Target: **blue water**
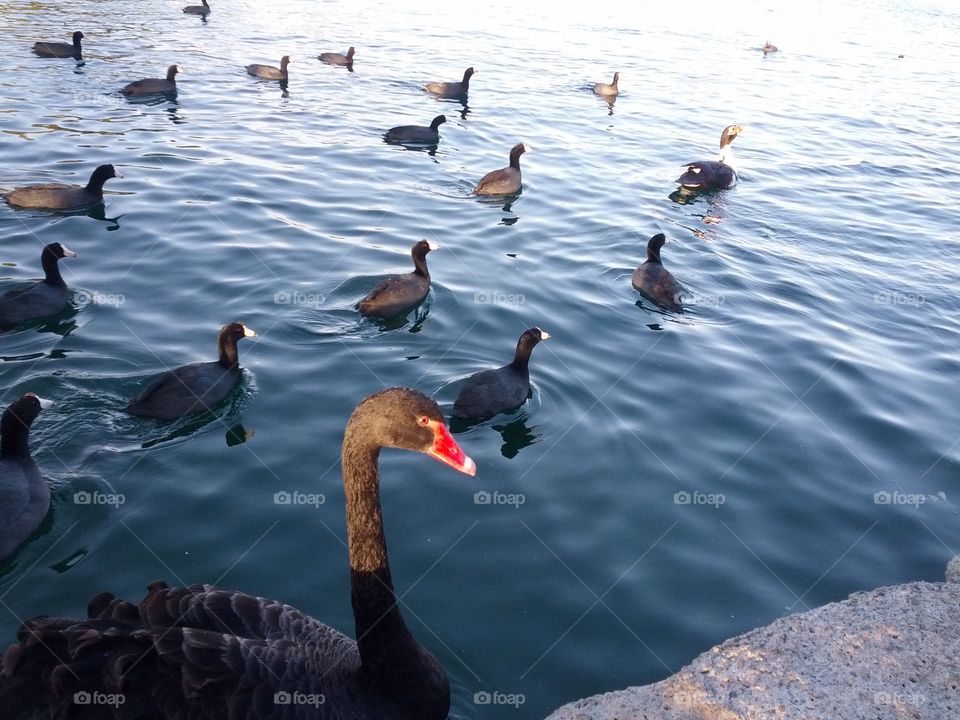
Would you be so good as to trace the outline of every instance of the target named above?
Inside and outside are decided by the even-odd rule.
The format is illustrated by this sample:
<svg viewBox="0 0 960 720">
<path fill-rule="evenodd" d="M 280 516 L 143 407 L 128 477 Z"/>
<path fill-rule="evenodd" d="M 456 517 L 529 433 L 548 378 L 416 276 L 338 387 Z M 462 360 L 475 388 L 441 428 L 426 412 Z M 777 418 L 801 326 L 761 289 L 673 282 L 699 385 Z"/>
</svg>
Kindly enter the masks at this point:
<svg viewBox="0 0 960 720">
<path fill-rule="evenodd" d="M 79 255 L 62 263 L 76 311 L 0 338 L 0 404 L 31 390 L 55 403 L 34 424 L 33 453 L 54 487 L 53 510 L 41 533 L 0 569 L 0 647 L 33 614 L 79 615 L 100 589 L 137 600 L 151 581 L 210 582 L 284 600 L 352 634 L 339 451 L 345 421 L 360 398 L 387 385 L 413 385 L 450 407 L 464 376 L 508 361 L 521 330 L 538 324 L 554 336 L 533 352 L 533 396 L 522 409 L 457 434 L 480 470 L 473 480 L 421 456 L 389 451 L 382 458 L 384 512 L 394 575 L 410 627 L 450 672 L 456 718 L 536 718 L 577 697 L 661 679 L 720 641 L 780 617 L 885 584 L 941 577 L 946 560 L 960 550 L 958 518 L 960 282 L 957 259 L 959 12 L 951 3 L 845 1 L 792 8 L 748 0 L 626 15 L 612 0 L 571 8 L 489 3 L 219 2 L 207 22 L 180 14 L 181 1 L 0 2 L 0 29 L 8 47 L 0 80 L 0 189 L 44 181 L 84 182 L 94 166 L 112 161 L 126 177 L 110 181 L 101 218 L 0 209 L 2 283 L 38 276 L 41 245 L 60 240 Z M 245 386 L 214 419 L 168 425 L 128 417 L 122 407 L 150 377 L 173 365 L 213 358 L 218 327 L 236 318 L 259 333 L 239 346 Z M 385 274 L 408 270 L 410 245 L 424 237 L 444 246 L 429 257 L 434 290 L 417 316 L 386 328 L 358 318 L 352 305 Z M 735 147 L 743 173 L 736 189 L 682 204 L 669 198 L 685 161 L 714 157 L 721 128 L 734 121 L 746 126 Z M 629 286 L 652 233 L 667 234 L 663 260 L 695 298 L 682 315 L 659 312 Z M 523 141 L 524 193 L 509 206 L 474 200 L 469 189 Z M 436 153 L 386 146 L 380 134 L 392 125 L 424 124 L 441 111 L 449 117 Z M 172 62 L 182 66 L 177 99 L 130 103 L 115 91 L 133 79 L 161 75 Z M 35 40 L 66 40 L 74 28 L 85 31 L 85 64 L 37 58 L 28 49 Z M 468 64 L 477 68 L 467 108 L 424 95 L 422 82 L 459 79 Z M 294 57 L 288 89 L 244 74 L 248 63 L 277 64 L 284 53 Z M 322 65 L 315 55 L 357 46 L 354 72 Z M 323 493 L 319 506 L 276 506 L 275 492 Z M 620 72 L 622 94 L 611 108 L 589 90 Z M 514 504 L 476 504 L 475 493 L 497 491 Z M 482 704 L 486 691 L 518 708 Z M 763 58 L 759 49 L 769 38 L 782 52 Z"/>
</svg>

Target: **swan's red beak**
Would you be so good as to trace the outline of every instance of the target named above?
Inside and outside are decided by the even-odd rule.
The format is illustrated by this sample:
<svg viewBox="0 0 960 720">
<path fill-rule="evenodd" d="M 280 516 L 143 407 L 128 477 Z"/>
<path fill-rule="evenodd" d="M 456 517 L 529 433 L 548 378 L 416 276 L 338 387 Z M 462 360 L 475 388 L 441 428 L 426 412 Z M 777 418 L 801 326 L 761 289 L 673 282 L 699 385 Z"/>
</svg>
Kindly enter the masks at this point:
<svg viewBox="0 0 960 720">
<path fill-rule="evenodd" d="M 472 477 L 476 474 L 476 464 L 471 458 L 467 456 L 452 436 L 446 426 L 441 422 L 431 420 L 429 424 L 433 430 L 435 439 L 433 446 L 426 454 Z"/>
</svg>

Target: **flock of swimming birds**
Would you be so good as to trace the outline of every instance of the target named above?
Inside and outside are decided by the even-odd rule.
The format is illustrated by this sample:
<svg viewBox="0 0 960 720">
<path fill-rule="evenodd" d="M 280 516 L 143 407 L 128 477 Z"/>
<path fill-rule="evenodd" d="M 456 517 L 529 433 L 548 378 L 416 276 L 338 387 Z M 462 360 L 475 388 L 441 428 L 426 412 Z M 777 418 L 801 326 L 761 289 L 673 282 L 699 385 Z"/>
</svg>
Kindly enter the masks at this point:
<svg viewBox="0 0 960 720">
<path fill-rule="evenodd" d="M 349 555 L 356 641 L 285 604 L 205 585 L 171 588 L 157 581 L 138 605 L 102 592 L 89 603 L 86 618 L 34 618 L 24 623 L 0 661 L 0 705 L 6 718 L 359 718 L 428 720 L 446 718 L 450 707 L 450 685 L 441 664 L 413 638 L 399 611 L 391 579 L 380 509 L 378 453 L 384 447 L 419 451 L 471 476 L 477 468 L 449 433 L 440 407 L 428 396 L 409 388 L 389 388 L 361 401 L 346 425 L 341 455 L 346 497 Z M 29 392 L 9 405 L 0 419 L 0 562 L 10 557 L 35 533 L 49 510 L 51 492 L 29 450 L 29 431 L 41 411 L 40 398 Z M 213 410 L 227 399 L 242 380 L 237 343 L 256 334 L 240 322 L 230 322 L 218 332 L 218 360 L 185 365 L 156 377 L 126 408 L 133 415 L 167 421 Z M 529 360 L 534 347 L 550 335 L 536 326 L 521 334 L 511 363 L 476 373 L 464 382 L 451 410 L 454 417 L 478 421 L 521 406 L 530 395 Z M 71 294 L 59 271 L 59 261 L 76 255 L 60 243 L 49 243 L 40 253 L 44 278 L 0 294 L 0 332 L 57 315 L 69 306 Z M 426 298 L 431 286 L 426 256 L 436 246 L 423 239 L 412 246 L 413 272 L 386 277 L 355 305 L 362 317 L 389 318 L 408 313 Z M 97 166 L 85 187 L 54 183 L 16 188 L 2 197 L 14 208 L 68 210 L 102 203 L 104 183 L 123 176 L 110 164 Z M 683 287 L 660 262 L 665 236 L 657 233 L 648 242 L 647 259 L 633 272 L 632 286 L 666 311 L 682 311 Z M 729 146 L 743 129 L 733 124 L 722 131 L 720 159 L 692 162 L 676 182 L 689 191 L 731 188 L 738 181 Z M 510 197 L 523 191 L 519 157 L 528 149 L 522 142 L 510 149 L 508 166 L 488 173 L 473 188 L 477 195 Z M 387 143 L 436 146 L 445 115 L 437 115 L 429 126 L 396 126 L 383 134 Z M 179 65 L 170 65 L 165 78 L 140 79 L 119 89 L 127 97 L 175 93 Z M 81 59 L 83 32 L 76 31 L 71 43 L 37 42 L 32 49 L 38 56 Z M 471 66 L 458 82 L 428 83 L 423 90 L 439 97 L 466 100 L 474 70 Z M 286 83 L 291 59 L 284 55 L 279 66 L 246 65 L 249 75 Z M 124 699 L 113 705 L 77 707 L 78 694 L 97 692 Z M 352 69 L 355 48 L 344 53 L 322 53 L 319 60 Z M 593 92 L 609 100 L 619 95 L 619 72 L 608 83 L 595 83 Z M 185 8 L 183 13 L 205 16 L 212 11 L 206 0 Z M 302 704 L 288 702 L 298 694 L 322 701 Z M 777 50 L 767 42 L 763 54 Z"/>
</svg>

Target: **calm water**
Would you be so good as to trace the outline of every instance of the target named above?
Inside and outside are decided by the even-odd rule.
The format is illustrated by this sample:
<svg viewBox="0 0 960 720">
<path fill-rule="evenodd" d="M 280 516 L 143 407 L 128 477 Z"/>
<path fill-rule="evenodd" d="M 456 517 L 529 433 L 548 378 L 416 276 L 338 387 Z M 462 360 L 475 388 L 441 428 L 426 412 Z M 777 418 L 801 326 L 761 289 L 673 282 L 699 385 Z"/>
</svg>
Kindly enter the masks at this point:
<svg viewBox="0 0 960 720">
<path fill-rule="evenodd" d="M 51 179 L 84 182 L 95 165 L 112 161 L 127 177 L 111 181 L 101 218 L 0 209 L 4 279 L 36 277 L 41 245 L 60 240 L 79 253 L 62 264 L 78 308 L 53 322 L 0 337 L 2 405 L 29 390 L 55 402 L 34 424 L 33 451 L 55 491 L 45 530 L 0 569 L 0 646 L 11 640 L 21 617 L 79 613 L 102 588 L 139 599 L 150 581 L 211 582 L 285 600 L 352 634 L 338 450 L 345 420 L 361 397 L 386 385 L 414 385 L 451 407 L 460 378 L 507 361 L 522 329 L 539 324 L 554 336 L 533 353 L 533 399 L 520 411 L 457 435 L 480 469 L 473 480 L 419 456 L 391 451 L 383 456 L 384 502 L 392 565 L 411 628 L 450 671 L 456 718 L 538 718 L 572 698 L 661 679 L 726 637 L 865 588 L 917 579 L 940 580 L 946 560 L 960 549 L 957 478 L 960 426 L 956 389 L 960 336 L 956 221 L 960 13 L 945 3 L 822 3 L 802 12 L 741 0 L 739 13 L 696 2 L 679 14 L 622 16 L 610 1 L 574 9 L 422 2 L 412 10 L 390 3 L 222 1 L 206 23 L 180 13 L 181 2 L 0 2 L 0 30 L 9 48 L 0 80 L 0 189 Z M 148 377 L 170 366 L 214 357 L 216 330 L 238 318 L 260 334 L 241 345 L 245 389 L 212 421 L 164 425 L 128 417 L 121 408 Z M 420 317 L 387 329 L 358 319 L 351 306 L 385 273 L 407 270 L 411 243 L 424 236 L 445 246 L 429 258 L 435 286 Z M 714 156 L 721 127 L 733 121 L 747 126 L 737 145 L 743 181 L 732 191 L 680 205 L 668 197 L 685 161 Z M 639 302 L 628 277 L 657 231 L 667 233 L 664 262 L 697 298 L 681 316 Z M 523 158 L 525 190 L 511 207 L 475 201 L 468 190 L 520 140 L 535 148 Z M 450 118 L 436 153 L 386 146 L 379 135 L 394 124 L 425 124 L 441 111 Z M 176 101 L 128 102 L 114 91 L 135 78 L 160 75 L 171 62 L 184 67 Z M 28 48 L 37 39 L 63 39 L 78 27 L 85 32 L 86 64 L 35 58 Z M 418 91 L 425 81 L 458 79 L 468 64 L 477 67 L 468 109 Z M 283 53 L 294 57 L 288 91 L 244 75 L 248 62 L 277 64 Z M 588 89 L 620 70 L 622 94 L 611 110 Z M 316 54 L 358 47 L 354 73 L 320 64 Z M 523 695 L 518 711 L 473 702 L 482 691 Z M 275 505 L 280 491 L 324 494 L 319 506 Z M 514 495 L 515 505 L 475 504 L 483 491 Z M 783 52 L 763 60 L 758 49 L 769 37 Z"/>
</svg>

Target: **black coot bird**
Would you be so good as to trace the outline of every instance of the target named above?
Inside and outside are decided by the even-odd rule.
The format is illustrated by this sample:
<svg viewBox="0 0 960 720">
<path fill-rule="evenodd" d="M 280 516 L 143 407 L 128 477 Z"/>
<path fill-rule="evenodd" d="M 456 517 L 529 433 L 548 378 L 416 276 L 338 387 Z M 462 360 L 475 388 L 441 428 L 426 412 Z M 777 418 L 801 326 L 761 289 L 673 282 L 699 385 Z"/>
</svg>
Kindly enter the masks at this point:
<svg viewBox="0 0 960 720">
<path fill-rule="evenodd" d="M 355 48 L 351 46 L 345 54 L 330 52 L 321 53 L 318 58 L 325 63 L 340 66 L 352 67 L 355 52 Z"/>
<path fill-rule="evenodd" d="M 193 5 L 184 7 L 182 12 L 189 14 L 206 15 L 213 11 L 206 0 L 201 0 L 202 4 L 200 5 Z"/>
<path fill-rule="evenodd" d="M 189 414 L 210 410 L 222 402 L 240 382 L 242 374 L 238 359 L 237 342 L 244 337 L 255 337 L 256 333 L 239 322 L 232 322 L 221 328 L 218 337 L 219 357 L 217 361 L 190 364 L 162 374 L 145 389 L 139 397 L 129 403 L 127 409 L 132 415 L 168 420 L 176 419 Z"/>
<path fill-rule="evenodd" d="M 147 78 L 132 82 L 121 89 L 121 93 L 128 97 L 134 97 L 155 94 L 171 94 L 177 92 L 176 75 L 183 70 L 179 65 L 170 65 L 167 71 L 166 78 Z"/>
<path fill-rule="evenodd" d="M 476 195 L 511 195 L 519 193 L 522 188 L 522 178 L 519 159 L 521 155 L 531 148 L 527 145 L 521 143 L 514 146 L 510 151 L 508 167 L 492 171 L 483 176 L 473 190 Z"/>
<path fill-rule="evenodd" d="M 59 243 L 51 243 L 44 247 L 41 254 L 41 262 L 45 275 L 44 279 L 26 284 L 8 291 L 0 296 L 0 331 L 9 330 L 25 322 L 51 316 L 61 311 L 68 305 L 69 291 L 60 273 L 58 262 L 63 257 L 75 257 L 75 253 Z"/>
<path fill-rule="evenodd" d="M 661 264 L 660 251 L 666 240 L 664 234 L 659 233 L 650 238 L 647 248 L 647 260 L 636 268 L 632 276 L 632 286 L 660 306 L 673 311 L 681 311 L 683 289 L 668 270 Z"/>
<path fill-rule="evenodd" d="M 345 492 L 352 603 L 357 641 L 290 606 L 274 600 L 201 584 L 172 589 L 162 582 L 154 582 L 139 605 L 126 602 L 106 592 L 95 596 L 88 606 L 86 619 L 35 617 L 24 624 L 0 663 L 0 702 L 6 720 L 41 717 L 65 717 L 63 709 L 72 707 L 75 692 L 122 693 L 124 708 L 137 710 L 121 716 L 165 720 L 190 718 L 316 720 L 444 720 L 450 709 L 450 685 L 443 667 L 415 638 L 405 623 L 393 586 L 382 518 L 378 461 L 382 447 L 422 452 L 467 475 L 474 475 L 477 467 L 450 435 L 438 404 L 415 389 L 391 388 L 370 396 L 358 405 L 346 425 L 341 454 Z"/>
<path fill-rule="evenodd" d="M 463 98 L 467 96 L 469 89 L 470 80 L 475 71 L 473 67 L 469 67 L 465 71 L 461 82 L 434 82 L 426 84 L 424 89 L 429 92 L 440 97 L 447 98 Z"/>
<path fill-rule="evenodd" d="M 122 178 L 123 176 L 111 163 L 97 167 L 92 173 L 86 186 L 69 185 L 60 183 L 48 183 L 17 188 L 3 195 L 6 202 L 15 207 L 39 209 L 68 209 L 79 208 L 103 202 L 103 187 L 106 181 L 112 178 Z"/>
<path fill-rule="evenodd" d="M 455 401 L 452 412 L 454 418 L 477 420 L 487 419 L 497 414 L 518 407 L 526 400 L 530 392 L 529 371 L 528 365 L 533 348 L 541 341 L 549 339 L 550 335 L 536 326 L 525 331 L 519 338 L 513 360 L 502 367 L 479 372 L 471 376 L 462 387 Z"/>
<path fill-rule="evenodd" d="M 615 72 L 611 84 L 601 83 L 594 83 L 593 92 L 598 95 L 606 97 L 614 97 L 618 95 L 619 91 L 618 86 L 619 76 L 619 72 Z"/>
<path fill-rule="evenodd" d="M 85 37 L 81 31 L 75 31 L 72 36 L 72 44 L 57 42 L 36 42 L 33 46 L 33 51 L 38 55 L 45 57 L 52 57 L 63 58 L 70 57 L 79 60 L 82 58 L 81 40 Z"/>
<path fill-rule="evenodd" d="M 723 189 L 731 187 L 737 182 L 738 177 L 735 169 L 731 143 L 744 129 L 739 125 L 730 125 L 723 130 L 720 141 L 721 154 L 719 160 L 711 160 L 689 163 L 687 171 L 675 181 L 685 188 L 694 189 Z"/>
<path fill-rule="evenodd" d="M 11 404 L 4 412 L 0 421 L 0 562 L 8 558 L 39 527 L 49 508 L 50 491 L 30 453 L 28 442 L 31 425 L 41 410 L 41 403 L 35 394 L 27 393 Z"/>
<path fill-rule="evenodd" d="M 411 252 L 414 265 L 413 272 L 389 277 L 378 284 L 358 303 L 357 307 L 362 315 L 383 318 L 388 318 L 401 314 L 421 302 L 428 294 L 430 287 L 430 275 L 427 267 L 426 254 L 441 247 L 425 240 L 421 240 L 413 245 Z"/>
<path fill-rule="evenodd" d="M 400 126 L 392 128 L 385 133 L 385 138 L 388 143 L 403 144 L 413 144 L 436 145 L 439 141 L 439 126 L 447 121 L 445 115 L 438 115 L 432 121 L 429 127 L 423 126 Z"/>
<path fill-rule="evenodd" d="M 258 64 L 252 64 L 245 67 L 247 73 L 253 76 L 265 79 L 287 81 L 288 79 L 288 66 L 292 61 L 288 55 L 284 55 L 281 59 L 280 67 Z"/>
</svg>

